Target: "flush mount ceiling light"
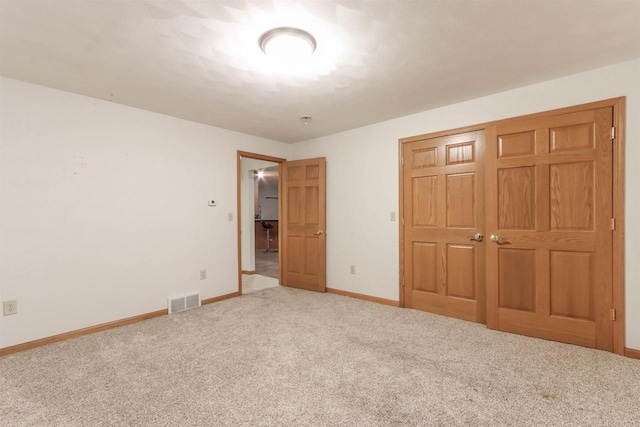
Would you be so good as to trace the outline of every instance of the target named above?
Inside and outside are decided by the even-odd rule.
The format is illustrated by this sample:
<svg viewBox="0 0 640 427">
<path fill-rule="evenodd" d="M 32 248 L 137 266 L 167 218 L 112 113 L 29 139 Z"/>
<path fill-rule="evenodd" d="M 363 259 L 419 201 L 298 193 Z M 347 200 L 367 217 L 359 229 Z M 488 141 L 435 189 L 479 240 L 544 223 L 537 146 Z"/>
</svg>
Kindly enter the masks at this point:
<svg viewBox="0 0 640 427">
<path fill-rule="evenodd" d="M 315 38 L 309 33 L 300 29 L 289 27 L 279 27 L 267 31 L 260 36 L 259 41 L 259 45 L 262 51 L 267 55 L 287 62 L 296 61 L 307 58 L 313 54 L 317 46 Z"/>
</svg>

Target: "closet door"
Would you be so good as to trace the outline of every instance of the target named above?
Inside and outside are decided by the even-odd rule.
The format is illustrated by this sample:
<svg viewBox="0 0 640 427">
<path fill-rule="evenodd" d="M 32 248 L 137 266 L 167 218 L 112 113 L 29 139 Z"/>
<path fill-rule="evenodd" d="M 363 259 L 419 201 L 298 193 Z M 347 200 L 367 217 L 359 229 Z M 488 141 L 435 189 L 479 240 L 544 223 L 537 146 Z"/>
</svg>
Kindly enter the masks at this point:
<svg viewBox="0 0 640 427">
<path fill-rule="evenodd" d="M 613 351 L 612 292 L 612 108 L 602 108 L 575 113 L 544 117 L 506 120 L 487 130 L 487 254 L 487 325 L 494 329 Z"/>
<path fill-rule="evenodd" d="M 483 171 L 484 139 L 483 131 L 470 132 L 414 141 L 402 145 L 403 173 L 403 269 L 404 273 L 403 292 L 404 306 L 472 321 L 485 322 L 484 255 L 484 175 Z"/>
</svg>

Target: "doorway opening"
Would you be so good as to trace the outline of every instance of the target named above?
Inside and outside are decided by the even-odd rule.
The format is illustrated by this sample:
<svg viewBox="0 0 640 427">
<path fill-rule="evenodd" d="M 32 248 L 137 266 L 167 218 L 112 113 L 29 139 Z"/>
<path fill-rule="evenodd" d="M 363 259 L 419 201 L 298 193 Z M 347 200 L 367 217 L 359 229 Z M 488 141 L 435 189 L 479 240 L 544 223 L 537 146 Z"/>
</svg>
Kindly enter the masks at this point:
<svg viewBox="0 0 640 427">
<path fill-rule="evenodd" d="M 279 279 L 279 262 L 278 258 L 279 246 L 279 202 L 279 169 L 276 165 L 269 167 L 253 170 L 254 176 L 254 208 L 255 230 L 255 274 L 272 278 Z"/>
<path fill-rule="evenodd" d="M 239 293 L 243 294 L 252 292 L 280 285 L 279 219 L 280 214 L 279 189 L 280 164 L 286 159 L 238 151 L 238 218 L 238 237 Z"/>
</svg>

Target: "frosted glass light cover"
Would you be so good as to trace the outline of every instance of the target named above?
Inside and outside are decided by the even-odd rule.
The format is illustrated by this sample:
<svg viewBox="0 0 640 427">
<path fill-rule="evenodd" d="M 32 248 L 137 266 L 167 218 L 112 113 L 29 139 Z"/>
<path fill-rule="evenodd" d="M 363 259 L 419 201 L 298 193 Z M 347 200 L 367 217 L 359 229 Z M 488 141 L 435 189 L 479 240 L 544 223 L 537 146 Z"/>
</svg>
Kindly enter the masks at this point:
<svg viewBox="0 0 640 427">
<path fill-rule="evenodd" d="M 273 29 L 266 32 L 260 37 L 259 44 L 264 53 L 276 60 L 287 63 L 294 63 L 303 61 L 311 56 L 315 50 L 316 46 L 315 39 L 307 32 L 295 28 L 283 27 Z"/>
</svg>

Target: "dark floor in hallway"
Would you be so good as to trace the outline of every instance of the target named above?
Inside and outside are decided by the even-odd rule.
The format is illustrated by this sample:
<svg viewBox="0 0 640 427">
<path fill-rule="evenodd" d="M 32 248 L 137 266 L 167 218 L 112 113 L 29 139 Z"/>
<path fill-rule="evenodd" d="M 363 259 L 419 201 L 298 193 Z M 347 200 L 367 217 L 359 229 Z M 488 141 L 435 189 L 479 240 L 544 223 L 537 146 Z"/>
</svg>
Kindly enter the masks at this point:
<svg viewBox="0 0 640 427">
<path fill-rule="evenodd" d="M 266 252 L 262 249 L 259 250 L 256 250 L 255 259 L 255 270 L 256 274 L 257 274 L 274 278 L 279 278 L 279 268 L 278 251 Z"/>
</svg>

